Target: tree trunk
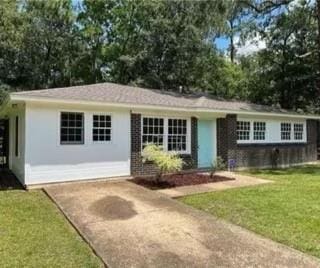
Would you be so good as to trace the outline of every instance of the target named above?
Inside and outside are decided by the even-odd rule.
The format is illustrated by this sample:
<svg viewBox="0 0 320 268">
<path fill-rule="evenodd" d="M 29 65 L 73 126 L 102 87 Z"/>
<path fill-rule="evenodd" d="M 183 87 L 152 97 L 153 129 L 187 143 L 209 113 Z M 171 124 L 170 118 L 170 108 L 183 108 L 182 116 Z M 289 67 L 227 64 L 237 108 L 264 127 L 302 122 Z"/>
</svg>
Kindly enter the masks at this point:
<svg viewBox="0 0 320 268">
<path fill-rule="evenodd" d="M 230 59 L 233 64 L 234 62 L 234 56 L 235 52 L 234 41 L 233 34 L 231 34 L 230 39 Z"/>
<path fill-rule="evenodd" d="M 233 21 L 231 20 L 229 21 L 230 27 L 230 59 L 233 64 L 234 62 L 235 53 L 234 36 L 234 28 Z"/>
</svg>

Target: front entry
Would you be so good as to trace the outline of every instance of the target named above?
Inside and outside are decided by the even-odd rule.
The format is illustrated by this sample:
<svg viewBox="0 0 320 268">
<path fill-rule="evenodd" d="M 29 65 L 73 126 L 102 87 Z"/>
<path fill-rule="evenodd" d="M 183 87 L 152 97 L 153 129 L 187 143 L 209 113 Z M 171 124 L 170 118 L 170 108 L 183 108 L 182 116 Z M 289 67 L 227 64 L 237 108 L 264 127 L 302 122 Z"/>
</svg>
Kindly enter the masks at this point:
<svg viewBox="0 0 320 268">
<path fill-rule="evenodd" d="M 198 167 L 201 168 L 206 168 L 211 166 L 214 160 L 215 154 L 215 143 L 216 145 L 215 138 L 215 119 L 214 121 L 204 120 L 199 120 L 198 123 Z"/>
</svg>

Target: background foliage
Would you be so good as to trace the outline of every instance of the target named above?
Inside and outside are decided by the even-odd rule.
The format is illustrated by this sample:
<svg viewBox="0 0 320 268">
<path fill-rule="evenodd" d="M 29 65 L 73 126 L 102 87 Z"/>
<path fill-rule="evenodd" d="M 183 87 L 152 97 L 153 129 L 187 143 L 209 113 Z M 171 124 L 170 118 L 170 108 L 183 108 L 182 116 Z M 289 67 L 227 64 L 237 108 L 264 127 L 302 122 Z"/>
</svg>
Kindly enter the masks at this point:
<svg viewBox="0 0 320 268">
<path fill-rule="evenodd" d="M 0 7 L 0 87 L 11 90 L 27 90 L 94 83 L 106 81 L 176 91 L 181 89 L 186 92 L 204 92 L 213 96 L 230 99 L 240 99 L 292 109 L 310 112 L 319 112 L 319 102 L 320 84 L 319 78 L 320 62 L 319 14 L 317 1 L 299 0 L 263 1 L 253 0 L 204 1 L 138 0 L 56 0 L 52 1 L 38 0 L 2 0 Z M 247 55 L 237 53 L 238 45 L 259 38 L 265 42 L 266 48 Z M 228 51 L 220 51 L 215 45 L 215 40 L 222 35 L 229 40 L 230 45 Z"/>
</svg>

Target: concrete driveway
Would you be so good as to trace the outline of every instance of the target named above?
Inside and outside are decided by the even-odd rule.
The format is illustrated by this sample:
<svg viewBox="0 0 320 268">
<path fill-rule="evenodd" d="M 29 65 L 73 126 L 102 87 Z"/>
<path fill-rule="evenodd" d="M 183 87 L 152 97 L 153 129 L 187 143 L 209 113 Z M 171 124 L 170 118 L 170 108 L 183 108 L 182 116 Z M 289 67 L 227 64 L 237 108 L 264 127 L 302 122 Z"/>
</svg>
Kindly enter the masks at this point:
<svg viewBox="0 0 320 268">
<path fill-rule="evenodd" d="M 259 236 L 237 226 L 230 224 L 180 203 L 154 191 L 151 191 L 126 181 L 120 182 L 97 182 L 65 184 L 47 187 L 44 189 L 63 211 L 69 219 L 109 267 L 320 267 L 318 260 L 302 253 Z"/>
</svg>

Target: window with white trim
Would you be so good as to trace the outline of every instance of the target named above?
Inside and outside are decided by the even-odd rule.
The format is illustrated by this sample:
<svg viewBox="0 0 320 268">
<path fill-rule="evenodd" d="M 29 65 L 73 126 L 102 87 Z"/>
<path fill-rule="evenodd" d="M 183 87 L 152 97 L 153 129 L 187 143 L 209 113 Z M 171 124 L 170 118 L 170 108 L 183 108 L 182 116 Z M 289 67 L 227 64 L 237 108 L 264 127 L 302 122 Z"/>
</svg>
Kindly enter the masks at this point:
<svg viewBox="0 0 320 268">
<path fill-rule="evenodd" d="M 297 140 L 303 140 L 303 136 L 304 126 L 302 123 L 295 123 L 294 126 L 294 139 Z"/>
<path fill-rule="evenodd" d="M 94 142 L 106 142 L 111 141 L 111 116 L 109 115 L 93 115 L 93 121 L 92 138 Z"/>
<path fill-rule="evenodd" d="M 281 123 L 281 140 L 291 140 L 291 123 Z"/>
<path fill-rule="evenodd" d="M 174 151 L 178 153 L 182 153 L 186 154 L 190 153 L 191 146 L 190 143 L 190 122 L 187 120 L 189 119 L 168 117 L 163 117 L 144 116 L 142 119 L 141 129 L 142 143 L 142 149 L 148 144 L 154 144 L 162 147 L 166 151 Z"/>
<path fill-rule="evenodd" d="M 186 151 L 187 143 L 187 120 L 181 119 L 168 119 L 168 151 Z"/>
<path fill-rule="evenodd" d="M 84 115 L 83 113 L 75 112 L 61 112 L 60 119 L 60 143 L 63 144 L 83 144 L 84 142 Z"/>
<path fill-rule="evenodd" d="M 163 146 L 164 144 L 164 120 L 163 118 L 149 117 L 145 117 L 143 118 L 142 127 L 142 145 L 143 149 L 147 144 L 154 144 L 159 146 Z"/>
<path fill-rule="evenodd" d="M 266 124 L 265 122 L 254 122 L 253 125 L 253 139 L 256 140 L 265 140 Z"/>
<path fill-rule="evenodd" d="M 250 140 L 250 121 L 237 121 L 237 140 L 240 141 L 246 140 Z"/>
</svg>

